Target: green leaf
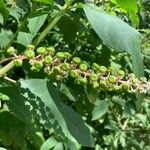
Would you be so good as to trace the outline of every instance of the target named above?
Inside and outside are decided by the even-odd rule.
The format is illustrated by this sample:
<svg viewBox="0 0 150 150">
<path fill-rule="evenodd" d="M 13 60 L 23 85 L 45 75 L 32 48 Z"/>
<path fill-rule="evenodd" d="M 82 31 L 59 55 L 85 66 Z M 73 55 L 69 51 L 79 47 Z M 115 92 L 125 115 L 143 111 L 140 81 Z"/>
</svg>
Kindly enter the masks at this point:
<svg viewBox="0 0 150 150">
<path fill-rule="evenodd" d="M 6 44 L 8 44 L 13 33 L 9 30 L 3 29 L 1 29 L 0 34 L 0 48 L 4 48 L 4 47 L 8 45 Z"/>
<path fill-rule="evenodd" d="M 52 0 L 34 0 L 32 1 L 44 3 L 52 5 L 54 1 Z"/>
<path fill-rule="evenodd" d="M 30 6 L 30 0 L 16 0 L 16 2 L 17 6 L 18 6 L 25 11 L 25 12 L 29 10 Z"/>
<path fill-rule="evenodd" d="M 60 92 L 67 96 L 69 99 L 70 100 L 75 102 L 76 100 L 74 96 L 72 94 L 69 89 L 65 84 L 61 84 L 61 87 Z"/>
<path fill-rule="evenodd" d="M 28 19 L 28 28 L 30 32 L 30 33 L 23 32 L 19 32 L 17 39 L 17 43 L 21 44 L 25 46 L 32 43 L 32 39 L 37 35 L 37 33 L 40 29 L 44 23 L 46 19 L 47 15 L 48 14 L 42 13 L 44 14 L 34 16 Z"/>
<path fill-rule="evenodd" d="M 79 17 L 77 16 L 73 18 L 70 17 L 72 16 L 63 16 L 58 23 L 59 24 L 57 24 L 64 37 L 64 38 L 67 42 L 71 42 L 75 39 L 77 31 L 78 31 L 79 27 Z"/>
<path fill-rule="evenodd" d="M 89 21 L 93 27 L 95 31 L 104 42 L 106 45 L 116 50 L 123 52 L 129 52 L 127 53 L 131 54 L 133 63 L 133 70 L 137 77 L 143 76 L 144 69 L 143 68 L 143 61 L 140 49 L 140 34 L 133 28 L 126 23 L 122 21 L 122 20 L 115 16 L 112 16 L 106 13 L 105 11 L 98 7 L 92 4 L 87 4 L 83 6 L 85 13 Z"/>
<path fill-rule="evenodd" d="M 51 137 L 47 139 L 43 144 L 40 149 L 41 150 L 48 150 L 53 148 L 58 142 L 54 137 Z"/>
<path fill-rule="evenodd" d="M 92 112 L 92 120 L 96 120 L 100 118 L 107 113 L 109 105 L 108 101 L 102 100 L 101 101 L 97 101 L 97 102 Z"/>
<path fill-rule="evenodd" d="M 20 146 L 22 146 L 22 149 L 25 145 L 24 146 L 25 142 L 24 144 L 25 139 L 23 138 L 25 138 L 26 128 L 26 124 L 19 119 L 14 115 L 7 111 L 1 111 L 0 114 L 0 138 L 3 144 L 6 145 L 11 145 L 13 142 L 13 146 L 14 145 L 21 148 Z"/>
<path fill-rule="evenodd" d="M 70 139 L 74 141 L 74 137 L 81 145 L 90 147 L 94 145 L 93 142 L 89 129 L 85 126 L 84 121 L 83 121 L 81 116 L 75 112 L 68 106 L 62 104 L 59 97 L 58 92 L 51 82 L 45 81 L 47 80 L 37 79 L 31 79 L 33 80 L 20 81 L 21 87 L 22 88 L 20 91 L 22 96 L 26 98 L 26 102 L 27 104 L 30 108 L 31 113 L 38 118 L 41 123 L 49 128 L 54 128 L 56 132 L 63 134 L 69 138 Z"/>
<path fill-rule="evenodd" d="M 4 24 L 6 22 L 9 17 L 9 11 L 5 8 L 7 7 L 1 7 L 0 5 L 0 14 L 2 14 L 4 20 Z"/>
<path fill-rule="evenodd" d="M 130 16 L 130 17 L 132 21 L 135 25 L 138 25 L 139 23 L 139 19 L 137 14 L 138 10 L 137 3 L 136 5 L 136 0 L 114 0 L 114 4 L 115 3 L 124 10 L 131 15 Z"/>
</svg>

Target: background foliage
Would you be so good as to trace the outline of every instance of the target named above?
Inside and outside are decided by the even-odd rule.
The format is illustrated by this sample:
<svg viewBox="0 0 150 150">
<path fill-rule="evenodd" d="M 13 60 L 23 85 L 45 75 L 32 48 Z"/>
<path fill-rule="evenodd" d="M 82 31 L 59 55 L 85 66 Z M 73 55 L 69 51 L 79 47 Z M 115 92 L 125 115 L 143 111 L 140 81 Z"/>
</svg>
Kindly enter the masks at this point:
<svg viewBox="0 0 150 150">
<path fill-rule="evenodd" d="M 57 150 L 74 150 L 83 149 L 108 150 L 127 149 L 136 150 L 150 150 L 150 93 L 148 92 L 144 95 L 137 93 L 120 92 L 105 90 L 96 90 L 89 86 L 76 85 L 71 78 L 61 81 L 56 81 L 44 74 L 42 70 L 39 72 L 31 72 L 29 62 L 24 60 L 22 67 L 15 67 L 7 72 L 8 78 L 2 76 L 0 82 L 0 149 L 21 150 L 35 149 L 46 150 L 52 149 Z M 2 68 L 15 57 L 7 55 L 7 49 L 11 46 L 15 47 L 17 56 L 21 54 L 25 51 L 27 45 L 32 44 L 37 47 L 41 46 L 46 47 L 53 46 L 57 52 L 61 52 L 68 51 L 73 57 L 78 56 L 89 64 L 96 63 L 108 67 L 112 67 L 124 70 L 127 75 L 133 71 L 137 77 L 145 76 L 149 81 L 150 75 L 150 4 L 149 0 L 85 0 L 87 1 L 79 0 L 74 1 L 64 0 L 0 0 L 0 67 Z M 16 80 L 16 83 L 9 82 Z M 2 75 L 0 68 L 0 76 Z"/>
</svg>

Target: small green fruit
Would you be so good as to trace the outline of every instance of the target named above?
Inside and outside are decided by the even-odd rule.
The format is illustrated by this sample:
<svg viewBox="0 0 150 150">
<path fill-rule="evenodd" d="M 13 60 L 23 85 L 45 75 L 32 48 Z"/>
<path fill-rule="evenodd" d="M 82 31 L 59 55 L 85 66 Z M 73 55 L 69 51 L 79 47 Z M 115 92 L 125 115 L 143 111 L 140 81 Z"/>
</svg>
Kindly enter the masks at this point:
<svg viewBox="0 0 150 150">
<path fill-rule="evenodd" d="M 111 83 L 116 83 L 117 80 L 115 76 L 111 75 L 108 77 L 108 81 Z"/>
<path fill-rule="evenodd" d="M 92 73 L 90 77 L 91 80 L 93 81 L 97 81 L 98 79 L 98 75 L 94 73 Z"/>
<path fill-rule="evenodd" d="M 41 69 L 43 67 L 43 63 L 40 61 L 35 61 L 33 65 L 38 69 Z"/>
<path fill-rule="evenodd" d="M 47 46 L 46 51 L 49 52 L 53 54 L 55 51 L 54 47 L 48 47 Z"/>
<path fill-rule="evenodd" d="M 86 85 L 87 83 L 87 78 L 79 77 L 78 80 L 79 84 Z"/>
<path fill-rule="evenodd" d="M 70 69 L 70 67 L 69 63 L 66 62 L 62 64 L 61 68 L 66 71 Z"/>
<path fill-rule="evenodd" d="M 99 83 L 96 81 L 92 83 L 93 88 L 98 88 L 99 87 Z"/>
<path fill-rule="evenodd" d="M 64 52 L 65 58 L 69 59 L 70 57 L 71 59 L 71 54 L 67 52 Z"/>
<path fill-rule="evenodd" d="M 34 57 L 35 55 L 34 51 L 32 50 L 26 50 L 25 52 L 25 56 L 30 59 Z"/>
<path fill-rule="evenodd" d="M 30 44 L 31 45 L 27 45 L 26 50 L 34 50 L 35 48 L 35 46 Z"/>
<path fill-rule="evenodd" d="M 73 63 L 77 64 L 77 65 L 81 63 L 81 59 L 78 57 L 74 57 L 72 60 Z"/>
<path fill-rule="evenodd" d="M 51 64 L 53 62 L 53 58 L 50 56 L 46 56 L 44 59 L 45 64 Z"/>
<path fill-rule="evenodd" d="M 119 77 L 123 78 L 125 76 L 125 72 L 123 70 L 119 70 L 118 73 Z"/>
<path fill-rule="evenodd" d="M 54 66 L 53 69 L 54 73 L 60 74 L 62 70 L 61 70 L 60 66 Z"/>
<path fill-rule="evenodd" d="M 38 54 L 44 54 L 46 51 L 47 50 L 43 47 L 39 47 L 39 49 L 38 47 L 36 51 L 37 53 Z"/>
<path fill-rule="evenodd" d="M 107 85 L 105 80 L 100 80 L 99 84 L 100 84 L 101 87 L 106 87 L 106 85 Z"/>
<path fill-rule="evenodd" d="M 15 51 L 14 47 L 11 47 L 7 49 L 7 53 L 10 55 L 12 55 Z"/>
<path fill-rule="evenodd" d="M 75 78 L 79 77 L 79 73 L 75 70 L 71 70 L 70 72 L 70 76 L 74 78 Z"/>
<path fill-rule="evenodd" d="M 101 73 L 106 73 L 107 69 L 105 66 L 101 66 L 100 65 L 99 70 Z"/>
<path fill-rule="evenodd" d="M 92 65 L 94 69 L 96 69 L 98 71 L 100 67 L 98 64 L 94 63 L 92 64 L 94 65 Z"/>
<path fill-rule="evenodd" d="M 123 83 L 122 84 L 122 89 L 124 90 L 128 90 L 129 88 L 129 83 L 125 82 Z"/>
<path fill-rule="evenodd" d="M 111 73 L 115 73 L 116 71 L 116 69 L 115 68 L 111 66 L 112 67 L 109 67 L 110 74 Z"/>
<path fill-rule="evenodd" d="M 23 64 L 22 60 L 18 59 L 15 59 L 14 61 L 14 65 L 18 67 L 22 66 L 22 62 Z"/>
<path fill-rule="evenodd" d="M 58 52 L 57 51 L 56 56 L 61 59 L 65 58 L 65 54 L 62 52 Z"/>
<path fill-rule="evenodd" d="M 83 71 L 87 71 L 88 67 L 89 66 L 85 63 L 81 63 L 79 67 L 80 70 Z"/>
<path fill-rule="evenodd" d="M 39 72 L 39 69 L 34 66 L 33 65 L 30 69 L 30 70 L 35 72 Z"/>
</svg>

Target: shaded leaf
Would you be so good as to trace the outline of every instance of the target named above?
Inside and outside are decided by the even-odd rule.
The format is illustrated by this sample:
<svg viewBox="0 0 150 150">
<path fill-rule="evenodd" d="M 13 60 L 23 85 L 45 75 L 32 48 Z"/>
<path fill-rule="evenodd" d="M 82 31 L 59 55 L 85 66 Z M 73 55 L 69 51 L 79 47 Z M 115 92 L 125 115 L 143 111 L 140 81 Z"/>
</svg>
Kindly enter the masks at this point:
<svg viewBox="0 0 150 150">
<path fill-rule="evenodd" d="M 53 4 L 53 0 L 34 0 L 32 1 L 44 3 L 52 5 Z"/>
<path fill-rule="evenodd" d="M 97 101 L 97 102 L 92 112 L 92 120 L 96 120 L 100 118 L 107 113 L 109 105 L 108 101 L 102 100 L 101 101 Z"/>
</svg>

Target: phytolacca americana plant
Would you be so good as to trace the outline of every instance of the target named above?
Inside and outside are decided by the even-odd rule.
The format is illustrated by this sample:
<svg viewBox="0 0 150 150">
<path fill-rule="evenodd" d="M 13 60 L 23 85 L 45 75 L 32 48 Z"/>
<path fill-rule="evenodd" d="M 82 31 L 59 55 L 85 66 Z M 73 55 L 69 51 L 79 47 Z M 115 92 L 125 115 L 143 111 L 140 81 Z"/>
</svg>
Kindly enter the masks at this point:
<svg viewBox="0 0 150 150">
<path fill-rule="evenodd" d="M 11 46 L 7 51 L 8 53 L 15 56 L 16 57 L 11 63 L 15 66 L 21 66 L 23 61 L 23 60 L 28 59 L 31 66 L 31 70 L 36 72 L 41 70 L 41 69 L 50 77 L 55 77 L 56 80 L 60 80 L 62 81 L 64 79 L 73 78 L 75 84 L 87 85 L 91 85 L 93 88 L 98 89 L 102 89 L 110 91 L 120 91 L 135 92 L 146 93 L 150 88 L 150 82 L 147 81 L 145 77 L 138 79 L 136 78 L 134 74 L 127 74 L 122 70 L 116 70 L 116 69 L 112 67 L 106 68 L 105 66 L 101 66 L 95 63 L 91 65 L 89 65 L 87 61 L 83 61 L 78 57 L 72 57 L 71 53 L 65 52 L 58 52 L 56 53 L 54 48 L 52 47 L 40 47 L 35 50 L 35 47 L 32 45 L 28 45 L 24 53 L 24 54 L 17 56 L 15 54 L 15 49 Z M 2 70 L 3 68 L 0 71 L 0 75 L 4 74 L 6 72 Z"/>
</svg>

